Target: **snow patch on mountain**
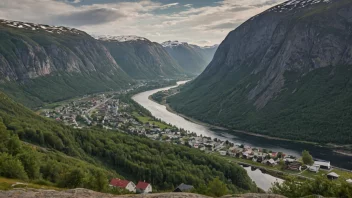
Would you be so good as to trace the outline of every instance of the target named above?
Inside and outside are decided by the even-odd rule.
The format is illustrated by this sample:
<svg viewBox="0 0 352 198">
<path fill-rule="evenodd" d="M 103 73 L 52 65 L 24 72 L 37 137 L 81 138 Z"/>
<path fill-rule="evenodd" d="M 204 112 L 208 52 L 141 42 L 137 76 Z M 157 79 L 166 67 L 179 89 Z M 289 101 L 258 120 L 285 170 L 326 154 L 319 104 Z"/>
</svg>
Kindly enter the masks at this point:
<svg viewBox="0 0 352 198">
<path fill-rule="evenodd" d="M 216 48 L 220 45 L 218 44 L 216 44 L 211 46 L 207 46 L 199 47 L 202 49 L 207 49 Z"/>
<path fill-rule="evenodd" d="M 141 37 L 133 35 L 128 35 L 126 36 L 95 36 L 96 39 L 104 41 L 114 41 L 121 42 L 138 41 L 149 41 L 148 39 Z"/>
<path fill-rule="evenodd" d="M 289 11 L 296 9 L 304 8 L 309 6 L 312 5 L 322 3 L 329 3 L 332 1 L 330 0 L 289 0 L 270 9 L 268 11 L 280 12 Z"/>
<path fill-rule="evenodd" d="M 61 26 L 52 26 L 40 24 L 31 23 L 27 23 L 18 21 L 4 20 L 0 19 L 0 24 L 3 24 L 14 28 L 25 29 L 29 30 L 36 31 L 42 30 L 50 33 L 54 33 L 58 34 L 67 33 L 82 34 L 83 32 L 74 28 L 70 28 Z"/>
<path fill-rule="evenodd" d="M 172 47 L 170 48 L 175 47 L 181 45 L 189 44 L 186 42 L 180 42 L 176 40 L 174 41 L 168 40 L 170 41 L 167 41 L 160 44 L 164 47 Z"/>
</svg>

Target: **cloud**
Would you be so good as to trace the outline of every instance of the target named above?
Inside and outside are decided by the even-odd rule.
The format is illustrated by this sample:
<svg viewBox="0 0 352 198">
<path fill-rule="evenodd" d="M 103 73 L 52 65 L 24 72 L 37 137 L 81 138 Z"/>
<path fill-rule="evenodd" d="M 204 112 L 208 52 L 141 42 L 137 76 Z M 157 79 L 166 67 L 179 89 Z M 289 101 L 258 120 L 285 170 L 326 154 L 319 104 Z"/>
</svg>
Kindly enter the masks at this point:
<svg viewBox="0 0 352 198">
<path fill-rule="evenodd" d="M 253 9 L 253 6 L 235 6 L 229 9 L 230 12 L 236 12 L 243 11 L 251 9 Z"/>
<path fill-rule="evenodd" d="M 282 1 L 278 0 L 266 0 L 268 1 L 261 2 L 257 4 L 252 5 L 255 7 L 257 7 L 272 6 L 277 4 Z"/>
<path fill-rule="evenodd" d="M 221 29 L 234 29 L 242 23 L 239 22 L 225 22 L 227 23 L 223 23 L 214 25 L 206 26 L 206 28 L 210 30 Z"/>
<path fill-rule="evenodd" d="M 190 1 L 186 4 L 180 0 L 168 0 L 166 4 L 164 0 L 80 0 L 80 4 L 78 0 L 0 0 L 0 18 L 46 24 L 55 25 L 65 25 L 77 28 L 96 35 L 137 35 L 146 37 L 153 41 L 162 42 L 166 40 L 177 40 L 189 42 L 201 45 L 206 43 L 201 41 L 209 41 L 208 45 L 219 43 L 225 38 L 229 31 L 235 28 L 241 23 L 267 9 L 286 0 L 220 0 L 215 3 L 211 0 L 200 0 L 192 5 Z"/>
<path fill-rule="evenodd" d="M 73 26 L 78 26 L 91 25 L 102 24 L 114 21 L 127 16 L 123 13 L 122 13 L 115 9 L 102 8 L 99 8 L 95 9 L 72 12 L 54 17 L 53 21 L 54 20 L 64 25 Z"/>
<path fill-rule="evenodd" d="M 207 40 L 202 40 L 194 42 L 201 45 L 208 45 L 212 43 L 211 41 Z"/>
<path fill-rule="evenodd" d="M 71 3 L 76 4 L 81 2 L 81 0 L 64 0 L 68 3 Z"/>
<path fill-rule="evenodd" d="M 167 9 L 171 7 L 173 7 L 179 5 L 179 3 L 169 3 L 171 4 L 166 4 L 161 6 L 160 9 Z"/>
</svg>

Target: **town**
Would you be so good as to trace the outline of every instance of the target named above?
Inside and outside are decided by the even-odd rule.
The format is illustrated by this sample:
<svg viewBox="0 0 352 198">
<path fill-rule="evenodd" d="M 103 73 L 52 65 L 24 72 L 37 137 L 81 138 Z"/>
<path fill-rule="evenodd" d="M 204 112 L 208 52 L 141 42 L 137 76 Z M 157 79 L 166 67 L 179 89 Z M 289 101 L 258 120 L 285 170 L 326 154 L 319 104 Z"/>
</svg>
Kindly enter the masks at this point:
<svg viewBox="0 0 352 198">
<path fill-rule="evenodd" d="M 54 105 L 50 105 L 51 108 L 44 108 L 39 111 L 41 115 L 74 127 L 79 129 L 89 127 L 99 127 L 108 130 L 115 130 L 135 135 L 143 136 L 154 140 L 183 145 L 193 148 L 212 155 L 217 155 L 225 157 L 241 165 L 267 169 L 298 176 L 305 179 L 311 179 L 318 175 L 325 174 L 329 179 L 342 179 L 352 184 L 350 174 L 344 175 L 345 171 L 340 170 L 332 167 L 330 162 L 316 160 L 306 165 L 302 160 L 296 156 L 291 156 L 282 152 L 272 151 L 262 148 L 254 148 L 249 146 L 221 140 L 216 138 L 205 137 L 170 125 L 155 118 L 132 100 L 128 94 L 138 87 L 142 87 L 143 83 L 136 87 L 119 92 L 95 94 L 74 99 Z M 133 182 L 117 178 L 110 181 L 110 186 L 125 189 L 134 193 L 145 193 L 152 192 L 152 186 L 145 182 L 138 182 L 137 186 Z M 181 185 L 189 186 L 186 183 Z M 340 178 L 340 174 L 344 176 Z"/>
</svg>

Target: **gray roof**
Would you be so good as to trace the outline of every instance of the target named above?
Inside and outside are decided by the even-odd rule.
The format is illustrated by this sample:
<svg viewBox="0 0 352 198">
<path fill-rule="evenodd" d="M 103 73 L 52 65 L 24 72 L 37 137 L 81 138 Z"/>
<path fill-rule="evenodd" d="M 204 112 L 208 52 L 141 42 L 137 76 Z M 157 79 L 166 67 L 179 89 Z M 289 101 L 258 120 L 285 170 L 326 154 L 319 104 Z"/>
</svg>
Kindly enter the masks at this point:
<svg viewBox="0 0 352 198">
<path fill-rule="evenodd" d="M 339 177 L 339 175 L 334 172 L 330 172 L 332 173 L 327 174 L 328 176 Z"/>
<path fill-rule="evenodd" d="M 314 165 L 317 165 L 330 167 L 330 162 L 328 161 L 314 161 Z"/>
<path fill-rule="evenodd" d="M 179 185 L 176 189 L 178 188 L 179 189 L 182 191 L 186 191 L 195 188 L 191 185 L 188 185 L 183 183 Z"/>
</svg>

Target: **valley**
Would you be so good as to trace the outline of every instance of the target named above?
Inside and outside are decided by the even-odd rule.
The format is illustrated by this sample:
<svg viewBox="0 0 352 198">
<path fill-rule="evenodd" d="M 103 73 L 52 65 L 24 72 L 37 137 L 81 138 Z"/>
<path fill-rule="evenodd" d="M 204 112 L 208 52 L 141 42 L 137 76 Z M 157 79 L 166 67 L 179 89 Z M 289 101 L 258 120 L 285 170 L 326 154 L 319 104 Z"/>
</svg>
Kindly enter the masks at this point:
<svg viewBox="0 0 352 198">
<path fill-rule="evenodd" d="M 278 154 L 300 158 L 302 150 L 307 149 L 316 159 L 331 161 L 332 165 L 336 167 L 329 171 L 320 171 L 321 174 L 326 174 L 333 171 L 346 175 L 342 178 L 348 179 L 352 174 L 338 167 L 350 169 L 349 162 L 351 157 L 337 154 L 330 149 L 311 144 L 296 142 L 288 142 L 283 140 L 271 139 L 239 133 L 235 135 L 227 130 L 198 123 L 194 123 L 167 110 L 165 106 L 159 104 L 149 99 L 153 94 L 172 89 L 176 89 L 189 81 L 179 81 L 176 85 L 163 88 L 154 89 L 139 93 L 141 90 L 148 89 L 153 83 L 149 83 L 140 84 L 122 92 L 110 92 L 77 98 L 66 102 L 61 102 L 60 105 L 48 105 L 52 110 L 45 108 L 40 110 L 42 115 L 74 127 L 80 129 L 94 127 L 98 127 L 108 130 L 123 131 L 129 134 L 139 136 L 144 136 L 154 141 L 168 142 L 174 144 L 185 145 L 194 149 L 200 150 L 210 155 L 215 155 L 222 157 L 239 164 L 246 166 L 246 170 L 253 181 L 255 181 L 259 188 L 268 191 L 272 184 L 279 179 L 274 177 L 285 178 L 289 175 L 299 178 L 314 178 L 317 174 L 311 173 L 307 170 L 298 171 L 284 170 L 280 164 L 273 167 L 237 156 L 239 152 L 246 152 L 250 156 L 261 156 L 267 154 L 273 157 Z M 126 97 L 130 97 L 152 114 L 135 110 L 134 104 L 128 101 Z M 257 167 L 253 170 L 249 166 Z M 90 113 L 88 110 L 94 108 Z"/>
<path fill-rule="evenodd" d="M 23 197 L 67 196 L 75 198 L 116 197 L 267 197 L 352 197 L 352 0 L 346 0 L 215 0 L 166 0 L 103 0 L 48 0 L 43 3 L 31 0 L 5 0 L 0 6 L 0 197 Z"/>
</svg>

